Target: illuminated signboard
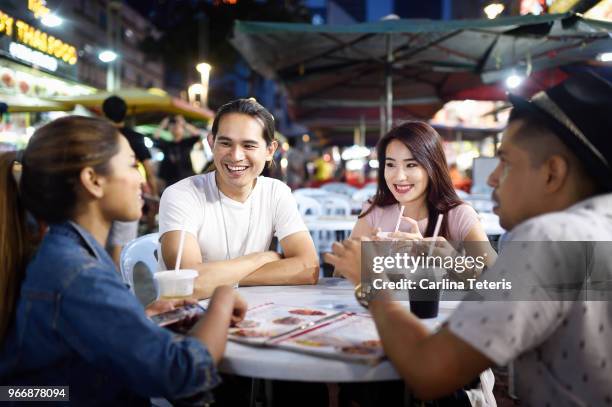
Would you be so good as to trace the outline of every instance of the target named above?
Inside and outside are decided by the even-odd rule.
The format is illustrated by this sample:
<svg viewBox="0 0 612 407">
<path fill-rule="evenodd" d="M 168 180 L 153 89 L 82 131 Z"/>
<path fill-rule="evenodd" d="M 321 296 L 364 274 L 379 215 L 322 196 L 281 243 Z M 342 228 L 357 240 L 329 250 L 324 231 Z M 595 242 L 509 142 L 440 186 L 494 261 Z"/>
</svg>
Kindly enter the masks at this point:
<svg viewBox="0 0 612 407">
<path fill-rule="evenodd" d="M 57 59 L 30 48 L 18 43 L 12 42 L 10 44 L 9 51 L 12 56 L 16 58 L 30 63 L 41 67 L 53 72 L 57 71 L 58 63 Z"/>
<path fill-rule="evenodd" d="M 64 62 L 70 65 L 75 65 L 78 59 L 77 49 L 73 46 L 64 42 L 59 39 L 36 28 L 19 19 L 15 19 L 9 15 L 0 10 L 0 35 L 5 35 L 16 41 L 11 43 L 9 50 L 12 56 L 17 58 L 40 66 L 53 71 L 49 67 L 53 66 L 44 56 L 55 58 Z M 44 15 L 44 10 L 36 7 L 44 7 L 44 2 L 33 0 L 29 0 L 35 9 L 30 8 L 35 15 Z M 20 47 L 16 47 L 18 42 L 32 49 L 27 51 Z M 41 64 L 40 61 L 46 61 Z M 57 62 L 55 65 L 57 70 Z"/>
<path fill-rule="evenodd" d="M 46 7 L 46 1 L 44 0 L 28 0 L 28 9 L 33 13 L 35 18 L 41 18 L 50 13 L 50 9 Z"/>
</svg>

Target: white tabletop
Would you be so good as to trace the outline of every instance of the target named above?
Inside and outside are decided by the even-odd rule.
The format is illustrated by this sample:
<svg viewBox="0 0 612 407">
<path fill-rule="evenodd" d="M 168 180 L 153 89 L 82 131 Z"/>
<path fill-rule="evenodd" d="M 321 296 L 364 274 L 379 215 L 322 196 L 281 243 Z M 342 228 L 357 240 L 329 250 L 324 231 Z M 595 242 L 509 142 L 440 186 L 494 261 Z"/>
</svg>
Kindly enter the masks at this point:
<svg viewBox="0 0 612 407">
<path fill-rule="evenodd" d="M 255 378 L 320 382 L 364 382 L 399 379 L 398 374 L 388 360 L 372 366 L 351 362 L 328 359 L 279 349 L 249 346 L 228 341 L 224 358 L 219 367 L 220 372 Z M 242 287 L 238 290 L 251 305 L 272 301 L 279 304 L 316 307 L 359 312 L 364 312 L 354 298 L 352 286 L 345 279 L 327 278 L 320 280 L 319 284 L 314 286 L 276 286 Z M 440 304 L 440 312 L 437 318 L 424 321 L 432 330 L 448 317 L 457 304 L 456 302 L 442 302 Z"/>
</svg>

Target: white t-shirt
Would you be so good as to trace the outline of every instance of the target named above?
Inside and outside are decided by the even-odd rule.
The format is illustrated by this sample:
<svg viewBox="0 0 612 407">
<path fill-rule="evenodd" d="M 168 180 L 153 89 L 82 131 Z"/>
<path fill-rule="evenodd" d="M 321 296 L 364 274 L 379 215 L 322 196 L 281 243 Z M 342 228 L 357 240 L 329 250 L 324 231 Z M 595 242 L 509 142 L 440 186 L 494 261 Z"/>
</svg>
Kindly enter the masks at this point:
<svg viewBox="0 0 612 407">
<path fill-rule="evenodd" d="M 249 254 L 268 250 L 274 235 L 279 241 L 294 233 L 307 230 L 298 210 L 296 201 L 287 185 L 278 180 L 261 176 L 257 178 L 256 184 L 245 203 L 238 202 L 224 195 L 217 187 L 214 172 L 194 176 L 181 180 L 166 189 L 161 198 L 159 214 L 159 232 L 160 236 L 169 231 L 181 230 L 185 222 L 187 232 L 195 236 L 199 244 L 204 262 L 221 261 L 235 258 Z M 164 266 L 160 255 L 160 266 Z"/>
<path fill-rule="evenodd" d="M 449 319 L 447 328 L 500 366 L 514 360 L 516 374 L 517 393 L 523 406 L 603 406 L 612 404 L 612 305 L 608 292 L 599 291 L 600 299 L 594 293 L 589 301 L 583 297 L 573 301 L 464 301 Z M 533 218 L 515 227 L 509 235 L 509 241 L 522 242 L 536 242 L 591 241 L 607 252 L 612 241 L 612 194 L 605 194 L 583 201 L 561 212 L 547 214 Z M 495 265 L 488 271 L 517 272 L 527 270 L 536 277 L 567 274 L 568 268 L 576 269 L 574 262 L 583 260 L 568 258 L 572 254 L 562 252 L 563 244 L 551 244 L 549 253 L 533 253 L 541 246 L 519 243 L 506 251 L 522 250 L 522 253 L 506 253 L 503 249 Z M 600 252 L 594 261 L 605 260 L 597 270 L 605 275 L 590 276 L 589 280 L 612 281 L 612 263 L 610 254 Z"/>
</svg>

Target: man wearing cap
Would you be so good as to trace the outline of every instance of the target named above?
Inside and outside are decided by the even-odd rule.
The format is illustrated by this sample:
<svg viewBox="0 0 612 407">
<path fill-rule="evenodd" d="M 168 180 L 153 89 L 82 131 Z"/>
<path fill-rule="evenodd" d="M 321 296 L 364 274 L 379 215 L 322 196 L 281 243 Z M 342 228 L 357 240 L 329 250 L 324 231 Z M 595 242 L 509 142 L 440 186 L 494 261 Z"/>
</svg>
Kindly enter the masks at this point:
<svg viewBox="0 0 612 407">
<path fill-rule="evenodd" d="M 570 302 L 552 298 L 546 301 L 464 301 L 438 332 L 431 334 L 415 316 L 398 303 L 381 298 L 370 302 L 369 306 L 388 356 L 408 386 L 419 398 L 430 399 L 442 397 L 464 386 L 486 369 L 495 365 L 502 366 L 513 361 L 516 373 L 516 392 L 524 405 L 541 406 L 601 406 L 612 405 L 612 303 L 603 290 L 598 302 L 591 297 L 577 296 Z M 559 252 L 560 242 L 576 241 L 584 247 L 612 242 L 612 144 L 609 139 L 612 134 L 612 84 L 593 73 L 576 75 L 558 86 L 537 94 L 530 101 L 510 95 L 513 108 L 498 154 L 501 161 L 489 178 L 501 225 L 509 231 L 508 242 L 546 242 L 551 253 L 536 253 L 532 243 L 518 243 L 524 252 L 511 254 L 504 248 L 493 267 L 485 272 L 525 273 L 534 276 L 571 274 L 577 263 L 567 253 Z M 325 259 L 355 284 L 360 280 L 360 242 L 348 241 L 334 246 L 334 253 Z M 612 279 L 612 267 L 609 254 L 599 266 L 599 279 L 609 283 Z M 586 281 L 583 274 L 579 290 L 591 284 L 592 273 Z"/>
</svg>

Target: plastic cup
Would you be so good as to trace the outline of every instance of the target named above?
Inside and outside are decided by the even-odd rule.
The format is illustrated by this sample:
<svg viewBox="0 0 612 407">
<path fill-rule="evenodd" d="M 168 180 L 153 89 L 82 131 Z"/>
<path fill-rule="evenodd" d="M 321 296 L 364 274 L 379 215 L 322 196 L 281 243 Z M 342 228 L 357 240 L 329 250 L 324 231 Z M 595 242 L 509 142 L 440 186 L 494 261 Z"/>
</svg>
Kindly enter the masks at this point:
<svg viewBox="0 0 612 407">
<path fill-rule="evenodd" d="M 439 309 L 440 295 L 440 290 L 432 289 L 412 289 L 409 293 L 410 310 L 413 314 L 422 319 L 437 317 Z"/>
<path fill-rule="evenodd" d="M 192 269 L 182 269 L 177 272 L 174 270 L 163 271 L 155 273 L 154 277 L 158 284 L 160 297 L 165 298 L 178 298 L 192 296 L 194 289 L 194 284 L 195 278 L 199 275 L 197 271 Z"/>
<path fill-rule="evenodd" d="M 394 238 L 390 236 L 390 235 L 395 232 L 384 232 L 380 231 L 382 232 L 377 232 L 376 237 L 380 238 L 381 239 L 393 241 L 393 240 L 397 240 L 397 238 Z"/>
<path fill-rule="evenodd" d="M 421 319 L 434 318 L 438 315 L 441 290 L 433 288 L 421 288 L 420 281 L 422 279 L 426 279 L 429 281 L 438 281 L 444 272 L 443 269 L 427 269 L 419 268 L 414 275 L 414 279 L 418 286 L 409 290 L 408 294 L 411 312 Z"/>
</svg>

